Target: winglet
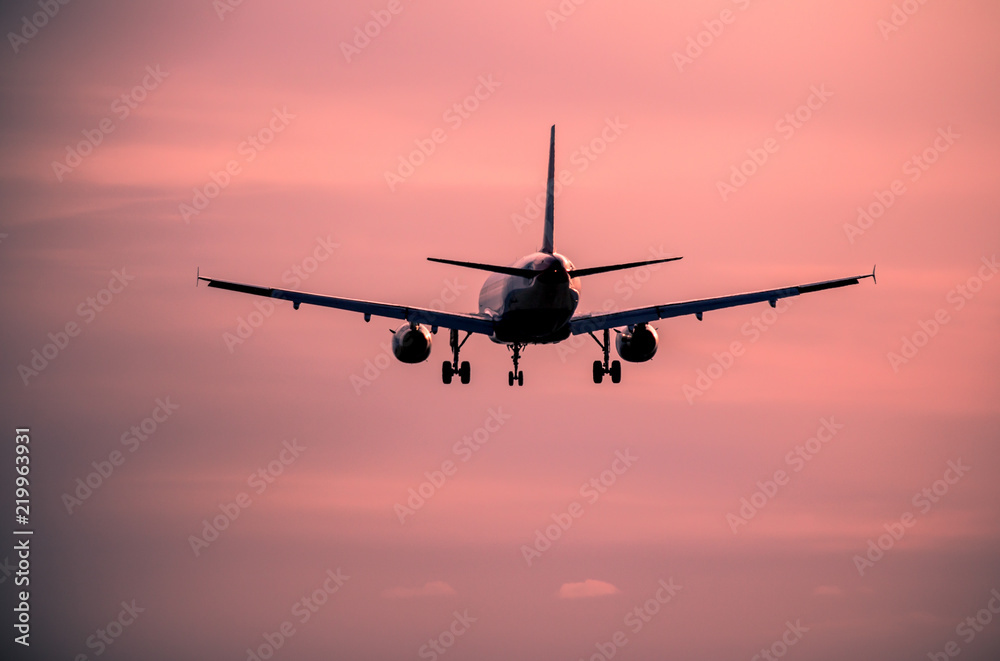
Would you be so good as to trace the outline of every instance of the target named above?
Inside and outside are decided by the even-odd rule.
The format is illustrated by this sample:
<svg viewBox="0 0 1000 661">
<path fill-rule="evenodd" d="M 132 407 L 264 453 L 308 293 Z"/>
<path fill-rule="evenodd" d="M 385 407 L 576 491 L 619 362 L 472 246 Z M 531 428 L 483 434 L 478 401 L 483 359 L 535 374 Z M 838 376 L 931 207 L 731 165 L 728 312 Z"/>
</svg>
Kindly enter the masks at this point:
<svg viewBox="0 0 1000 661">
<path fill-rule="evenodd" d="M 547 175 L 547 186 L 544 224 L 543 243 L 541 247 L 541 252 L 551 254 L 554 252 L 554 159 L 555 134 L 555 125 L 551 126 L 550 141 L 550 146 Z"/>
<path fill-rule="evenodd" d="M 873 279 L 873 283 L 877 285 L 877 281 L 875 277 L 875 273 L 876 265 L 873 265 L 873 270 L 871 274 L 871 276 Z"/>
<path fill-rule="evenodd" d="M 196 276 L 196 286 L 197 288 L 199 281 L 200 283 L 200 267 L 201 266 L 197 267 Z"/>
</svg>

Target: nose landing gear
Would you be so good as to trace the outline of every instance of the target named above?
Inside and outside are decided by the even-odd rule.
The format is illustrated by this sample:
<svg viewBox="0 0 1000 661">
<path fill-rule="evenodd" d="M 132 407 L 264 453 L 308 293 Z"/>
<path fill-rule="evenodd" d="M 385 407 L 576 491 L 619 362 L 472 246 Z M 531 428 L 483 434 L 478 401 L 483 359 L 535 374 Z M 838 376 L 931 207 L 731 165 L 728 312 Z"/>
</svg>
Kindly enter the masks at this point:
<svg viewBox="0 0 1000 661">
<path fill-rule="evenodd" d="M 516 380 L 518 386 L 523 386 L 523 372 L 518 369 L 520 355 L 520 351 L 525 345 L 516 343 L 507 346 L 512 350 L 513 370 L 508 373 L 508 380 L 509 386 L 513 386 Z"/>
<path fill-rule="evenodd" d="M 612 383 L 620 383 L 621 379 L 621 364 L 619 360 L 610 361 L 610 329 L 604 329 L 603 334 L 603 342 L 596 337 L 592 331 L 588 333 L 602 349 L 603 353 L 603 362 L 600 360 L 595 360 L 593 364 L 593 379 L 595 384 L 601 384 L 605 374 L 609 374 L 611 378 Z"/>
</svg>

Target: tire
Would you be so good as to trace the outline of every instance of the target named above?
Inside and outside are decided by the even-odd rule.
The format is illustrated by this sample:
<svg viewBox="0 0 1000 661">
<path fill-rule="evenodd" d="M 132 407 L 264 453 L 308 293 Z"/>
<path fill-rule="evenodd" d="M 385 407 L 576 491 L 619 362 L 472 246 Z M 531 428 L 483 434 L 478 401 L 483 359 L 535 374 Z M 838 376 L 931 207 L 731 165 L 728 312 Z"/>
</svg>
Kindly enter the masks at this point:
<svg viewBox="0 0 1000 661">
<path fill-rule="evenodd" d="M 471 367 L 469 361 L 463 361 L 461 364 L 460 369 L 458 373 L 462 384 L 467 384 L 470 382 L 471 374 Z"/>
<path fill-rule="evenodd" d="M 524 385 L 523 384 L 523 371 L 519 371 L 517 377 L 517 382 L 519 387 Z"/>
<path fill-rule="evenodd" d="M 604 374 L 603 365 L 600 361 L 595 360 L 593 364 L 593 379 L 595 384 L 599 384 L 602 383 Z"/>
<path fill-rule="evenodd" d="M 451 362 L 445 361 L 442 366 L 442 380 L 444 384 L 449 384 L 452 382 L 453 372 Z"/>
<path fill-rule="evenodd" d="M 610 375 L 612 382 L 616 384 L 621 382 L 621 365 L 620 361 L 616 360 L 612 362 L 610 368 Z"/>
<path fill-rule="evenodd" d="M 513 371 L 509 371 L 508 374 L 508 380 L 509 386 L 513 386 L 514 384 L 514 375 Z"/>
</svg>

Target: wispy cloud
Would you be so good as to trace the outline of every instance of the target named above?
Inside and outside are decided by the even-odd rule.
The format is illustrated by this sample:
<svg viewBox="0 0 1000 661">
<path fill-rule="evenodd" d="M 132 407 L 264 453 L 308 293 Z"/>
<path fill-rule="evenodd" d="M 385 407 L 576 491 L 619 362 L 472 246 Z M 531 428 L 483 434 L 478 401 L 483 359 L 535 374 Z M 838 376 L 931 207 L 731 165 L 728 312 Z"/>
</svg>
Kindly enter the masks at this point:
<svg viewBox="0 0 1000 661">
<path fill-rule="evenodd" d="M 813 590 L 813 594 L 819 596 L 839 596 L 843 594 L 843 591 L 840 587 L 831 585 L 820 585 Z"/>
<path fill-rule="evenodd" d="M 587 579 L 582 582 L 575 582 L 565 583 L 559 588 L 558 597 L 561 599 L 570 599 L 594 597 L 616 594 L 620 592 L 618 588 L 612 584 L 607 582 L 591 579 Z"/>
<path fill-rule="evenodd" d="M 425 583 L 423 586 L 414 588 L 406 587 L 395 587 L 383 590 L 382 595 L 384 598 L 395 599 L 403 599 L 419 597 L 432 596 L 454 595 L 456 592 L 449 584 L 443 581 L 431 581 Z"/>
</svg>

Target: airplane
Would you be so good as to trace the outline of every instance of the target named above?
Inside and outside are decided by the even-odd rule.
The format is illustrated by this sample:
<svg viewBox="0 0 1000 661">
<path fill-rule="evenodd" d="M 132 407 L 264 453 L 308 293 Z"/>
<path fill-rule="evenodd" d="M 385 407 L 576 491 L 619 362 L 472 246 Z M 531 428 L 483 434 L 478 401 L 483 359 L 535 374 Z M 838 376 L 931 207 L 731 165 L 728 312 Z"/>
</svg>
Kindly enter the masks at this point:
<svg viewBox="0 0 1000 661">
<path fill-rule="evenodd" d="M 479 294 L 479 313 L 458 313 L 231 282 L 200 276 L 200 268 L 196 279 L 216 288 L 292 302 L 296 311 L 303 303 L 362 313 L 366 322 L 375 316 L 405 321 L 394 331 L 391 345 L 394 356 L 401 362 L 413 364 L 425 361 L 430 355 L 433 335 L 441 328 L 448 329 L 452 359 L 442 363 L 442 382 L 449 385 L 456 374 L 464 385 L 471 381 L 471 363 L 459 359 L 461 349 L 472 334 L 486 335 L 492 342 L 506 345 L 512 353 L 513 369 L 508 372 L 508 386 L 523 386 L 524 372 L 518 368 L 522 351 L 527 345 L 559 343 L 572 335 L 589 334 L 603 351 L 603 359 L 593 361 L 593 381 L 599 385 L 608 374 L 613 384 L 621 381 L 621 362 L 610 358 L 610 330 L 616 331 L 615 346 L 620 359 L 635 363 L 651 360 L 658 349 L 658 335 L 651 322 L 691 314 L 701 321 L 705 312 L 766 301 L 774 308 L 778 299 L 857 284 L 866 277 L 875 280 L 875 268 L 872 273 L 801 285 L 608 312 L 575 315 L 580 297 L 582 277 L 678 260 L 672 257 L 580 269 L 554 248 L 554 182 L 555 126 L 551 126 L 543 236 L 540 249 L 505 266 L 437 258 L 428 261 L 490 272 Z M 599 340 L 595 332 L 603 333 Z"/>
</svg>

